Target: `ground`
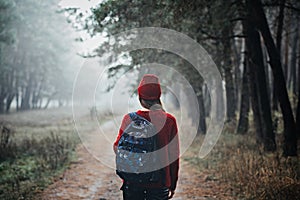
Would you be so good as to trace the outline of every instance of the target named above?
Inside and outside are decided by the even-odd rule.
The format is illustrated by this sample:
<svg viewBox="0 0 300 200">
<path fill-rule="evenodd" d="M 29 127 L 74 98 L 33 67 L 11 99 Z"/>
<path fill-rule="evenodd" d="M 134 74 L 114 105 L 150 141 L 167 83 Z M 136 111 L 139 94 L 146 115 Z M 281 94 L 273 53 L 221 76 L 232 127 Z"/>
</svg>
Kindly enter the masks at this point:
<svg viewBox="0 0 300 200">
<path fill-rule="evenodd" d="M 73 200 L 86 199 L 115 200 L 122 199 L 122 192 L 118 189 L 122 186 L 122 182 L 119 177 L 115 174 L 115 170 L 111 167 L 107 166 L 108 160 L 114 160 L 114 155 L 112 149 L 112 143 L 110 143 L 105 140 L 101 139 L 101 135 L 95 131 L 89 134 L 89 139 L 86 140 L 82 137 L 83 142 L 88 148 L 81 144 L 77 147 L 77 160 L 73 162 L 65 173 L 61 176 L 41 194 L 41 198 L 46 200 L 50 199 L 63 200 L 71 199 Z M 209 170 L 201 171 L 184 159 L 185 155 L 181 157 L 178 185 L 173 199 L 176 200 L 199 199 L 203 200 L 224 199 L 232 199 L 222 186 L 219 180 L 215 178 L 210 178 L 217 172 Z M 106 136 L 110 136 L 115 135 L 110 131 L 117 131 L 112 128 L 113 124 L 113 121 L 108 121 L 103 125 Z M 105 164 L 96 159 L 101 156 L 107 160 Z"/>
<path fill-rule="evenodd" d="M 122 199 L 121 192 L 119 189 L 122 183 L 116 174 L 114 170 L 102 164 L 98 161 L 81 145 L 77 148 L 78 156 L 77 161 L 73 162 L 67 171 L 61 176 L 41 194 L 41 198 L 46 200 L 51 199 L 62 200 L 66 200 L 70 199 L 75 200 L 80 199 L 115 200 Z M 231 199 L 222 188 L 218 180 L 211 180 L 209 177 L 209 171 L 203 172 L 196 171 L 188 162 L 182 159 L 179 176 L 178 186 L 173 200 L 180 200 L 195 199 L 202 200 L 225 199 Z"/>
<path fill-rule="evenodd" d="M 104 136 L 99 134 L 99 130 L 88 131 L 86 134 L 81 134 L 81 141 L 76 150 L 77 155 L 68 168 L 59 176 L 54 178 L 53 183 L 46 188 L 37 195 L 36 199 L 40 199 L 49 200 L 53 199 L 58 200 L 77 200 L 81 199 L 92 200 L 115 200 L 122 199 L 122 194 L 119 189 L 122 183 L 119 177 L 115 174 L 115 170 L 107 164 L 114 160 L 114 154 L 112 150 L 112 142 L 115 138 L 117 132 L 114 120 L 107 120 L 105 124 L 101 125 L 105 134 L 106 140 L 100 139 Z M 230 195 L 230 191 L 226 191 L 223 185 L 216 175 L 217 172 L 212 169 L 199 170 L 195 165 L 185 159 L 188 156 L 184 153 L 180 159 L 180 164 L 179 179 L 173 200 L 183 200 L 196 199 L 200 200 L 227 199 L 233 199 Z M 1 115 L 0 120 L 12 123 L 37 124 L 43 125 L 51 122 L 52 126 L 59 126 L 63 119 L 72 120 L 72 113 L 70 109 L 64 110 L 59 111 L 55 110 L 23 112 L 19 114 Z M 97 159 L 101 154 L 101 160 Z M 83 126 L 87 126 L 82 121 Z"/>
</svg>

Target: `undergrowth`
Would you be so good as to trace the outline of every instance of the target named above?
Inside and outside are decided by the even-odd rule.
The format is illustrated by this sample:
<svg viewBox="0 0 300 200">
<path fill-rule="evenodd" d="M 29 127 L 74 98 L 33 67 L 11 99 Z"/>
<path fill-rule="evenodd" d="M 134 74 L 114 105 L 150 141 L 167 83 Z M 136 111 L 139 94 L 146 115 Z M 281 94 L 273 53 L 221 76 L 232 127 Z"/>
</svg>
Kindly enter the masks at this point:
<svg viewBox="0 0 300 200">
<path fill-rule="evenodd" d="M 200 170 L 209 169 L 214 174 L 209 174 L 214 178 L 218 179 L 227 187 L 227 191 L 231 191 L 232 195 L 237 199 L 245 199 L 249 200 L 260 199 L 277 200 L 296 199 L 300 199 L 300 166 L 299 157 L 283 157 L 282 154 L 280 140 L 278 140 L 278 151 L 271 153 L 264 152 L 255 142 L 255 135 L 251 133 L 244 135 L 240 135 L 232 134 L 233 131 L 229 127 L 225 127 L 223 132 L 215 147 L 205 159 L 201 159 L 196 156 L 204 136 L 199 136 L 193 144 L 185 158 L 187 160 Z"/>
<path fill-rule="evenodd" d="M 32 199 L 35 194 L 51 183 L 53 177 L 54 177 L 63 171 L 74 155 L 74 152 L 78 139 L 67 132 L 52 131 L 45 129 L 42 137 L 32 135 L 31 137 L 18 134 L 13 127 L 2 124 L 0 126 L 0 171 L 1 175 L 0 180 L 0 199 Z"/>
</svg>

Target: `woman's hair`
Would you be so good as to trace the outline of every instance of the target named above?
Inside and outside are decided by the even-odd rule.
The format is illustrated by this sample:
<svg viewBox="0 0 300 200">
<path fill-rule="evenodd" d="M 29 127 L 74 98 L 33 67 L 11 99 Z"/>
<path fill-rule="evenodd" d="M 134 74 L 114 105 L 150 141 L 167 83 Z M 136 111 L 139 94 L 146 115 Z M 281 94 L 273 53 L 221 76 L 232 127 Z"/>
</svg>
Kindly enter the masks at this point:
<svg viewBox="0 0 300 200">
<path fill-rule="evenodd" d="M 162 104 L 160 99 L 152 100 L 147 100 L 140 98 L 139 99 L 139 100 L 142 106 L 143 106 L 148 109 L 153 110 L 161 110 L 166 111 L 163 108 Z M 142 102 L 143 100 L 143 104 Z"/>
</svg>

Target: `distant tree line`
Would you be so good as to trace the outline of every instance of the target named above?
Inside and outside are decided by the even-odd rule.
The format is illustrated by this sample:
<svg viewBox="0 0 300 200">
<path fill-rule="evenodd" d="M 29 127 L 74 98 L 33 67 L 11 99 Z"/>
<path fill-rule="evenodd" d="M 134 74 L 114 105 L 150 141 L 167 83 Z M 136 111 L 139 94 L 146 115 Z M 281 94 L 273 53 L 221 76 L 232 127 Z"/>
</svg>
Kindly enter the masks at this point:
<svg viewBox="0 0 300 200">
<path fill-rule="evenodd" d="M 49 104 L 53 99 L 57 100 L 62 104 L 66 102 L 66 99 L 70 98 L 71 82 L 66 79 L 63 72 L 64 67 L 70 63 L 65 59 L 71 47 L 70 29 L 66 28 L 67 22 L 63 13 L 58 13 L 58 0 L 43 1 L 29 0 L 0 0 L 0 19 L 1 23 L 0 30 L 0 113 L 6 113 L 10 111 L 14 102 L 17 110 L 25 110 L 39 108 L 47 108 Z"/>
<path fill-rule="evenodd" d="M 263 146 L 266 151 L 274 151 L 278 148 L 276 142 L 277 133 L 283 132 L 283 155 L 288 156 L 297 156 L 297 139 L 300 133 L 300 49 L 299 34 L 300 3 L 296 0 L 234 0 L 222 1 L 192 0 L 188 1 L 176 0 L 140 0 L 136 1 L 128 0 L 117 1 L 113 0 L 106 0 L 93 9 L 93 13 L 89 20 L 81 21 L 91 35 L 102 33 L 106 34 L 108 41 L 102 44 L 96 51 L 96 56 L 101 56 L 113 49 L 110 40 L 117 33 L 134 28 L 145 27 L 160 27 L 172 29 L 186 34 L 197 41 L 209 52 L 222 74 L 226 89 L 227 115 L 227 121 L 236 125 L 236 134 L 244 134 L 248 132 L 250 119 L 253 119 L 257 142 Z M 201 77 L 188 62 L 168 52 L 152 49 L 146 49 L 130 52 L 132 60 L 131 65 L 117 65 L 110 68 L 109 73 L 113 80 L 129 69 L 138 69 L 142 73 L 146 73 L 139 67 L 142 62 L 153 62 L 159 57 L 162 62 L 177 69 L 189 80 L 198 97 L 200 113 L 199 132 L 206 133 L 205 117 L 209 115 L 209 94 Z M 283 130 L 279 128 L 282 123 Z"/>
</svg>

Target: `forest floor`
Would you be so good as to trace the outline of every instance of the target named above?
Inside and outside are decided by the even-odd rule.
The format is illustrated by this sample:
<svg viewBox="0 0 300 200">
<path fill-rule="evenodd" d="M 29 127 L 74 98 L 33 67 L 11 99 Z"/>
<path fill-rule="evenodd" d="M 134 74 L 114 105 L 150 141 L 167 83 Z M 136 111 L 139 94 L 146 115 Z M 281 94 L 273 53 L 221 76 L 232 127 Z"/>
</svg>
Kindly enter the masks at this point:
<svg viewBox="0 0 300 200">
<path fill-rule="evenodd" d="M 109 113 L 101 117 L 100 124 L 93 122 L 88 114 L 88 109 L 82 111 L 80 119 L 76 121 L 76 128 L 75 128 L 71 109 L 61 108 L 57 109 L 38 110 L 0 115 L 0 123 L 8 124 L 14 131 L 13 143 L 27 145 L 26 140 L 30 146 L 29 150 L 36 147 L 47 155 L 62 144 L 66 146 L 66 152 L 75 150 L 75 156 L 71 153 L 70 159 L 63 167 L 50 172 L 44 167 L 50 164 L 44 162 L 38 153 L 36 158 L 28 157 L 26 152 L 22 152 L 16 161 L 8 159 L 0 164 L 1 177 L 0 182 L 0 195 L 5 199 L 33 199 L 32 195 L 36 195 L 34 199 L 56 199 L 60 200 L 67 199 L 86 199 L 115 200 L 122 199 L 122 193 L 120 189 L 122 182 L 115 172 L 114 165 L 114 153 L 112 149 L 112 144 L 116 137 L 121 118 L 113 118 Z M 282 158 L 280 139 L 278 151 L 271 153 L 264 152 L 256 145 L 254 134 L 250 132 L 246 135 L 235 135 L 232 126 L 226 125 L 217 144 L 205 159 L 199 159 L 197 155 L 203 136 L 196 137 L 193 142 L 180 158 L 180 167 L 178 184 L 173 200 L 188 199 L 212 200 L 217 199 L 300 199 L 300 156 L 293 158 Z M 53 141 L 50 136 L 54 133 L 67 140 L 53 140 L 57 143 L 53 146 L 46 143 L 41 144 L 37 141 Z M 101 128 L 102 134 L 99 134 L 99 124 Z M 10 184 L 15 182 L 23 184 Z M 278 139 L 282 136 L 278 134 Z M 78 140 L 78 132 L 80 137 Z"/>
<path fill-rule="evenodd" d="M 30 175 L 43 171 L 46 164 L 38 165 L 39 157 L 35 159 L 30 157 L 30 161 L 34 160 L 36 162 L 29 162 L 27 157 L 17 159 L 13 167 L 6 161 L 0 165 L 0 172 L 7 172 L 0 185 L 0 191 L 6 191 L 5 197 L 19 197 L 3 199 L 33 199 L 31 195 L 26 194 L 30 192 L 36 194 L 34 199 L 55 200 L 73 199 L 100 200 L 115 200 L 122 199 L 122 193 L 119 189 L 123 183 L 115 173 L 114 166 L 114 153 L 112 149 L 112 144 L 116 137 L 120 119 L 112 118 L 108 113 L 101 117 L 101 129 L 103 134 L 99 134 L 99 124 L 91 121 L 88 110 L 82 111 L 81 117 L 76 123 L 76 132 L 71 109 L 50 109 L 48 110 L 38 110 L 0 115 L 0 122 L 9 124 L 15 131 L 14 138 L 18 144 L 25 138 L 33 139 L 34 149 L 39 143 L 34 140 L 44 138 L 54 133 L 68 138 L 67 142 L 57 143 L 57 145 L 71 143 L 77 144 L 75 149 L 71 146 L 70 151 L 76 150 L 76 155 L 71 157 L 70 163 L 57 171 L 44 176 L 33 179 Z M 300 199 L 300 167 L 299 156 L 295 158 L 283 158 L 280 150 L 273 153 L 265 153 L 256 147 L 254 133 L 241 136 L 235 134 L 231 126 L 225 126 L 222 134 L 215 147 L 205 159 L 199 159 L 197 155 L 199 147 L 204 136 L 196 137 L 192 145 L 181 155 L 179 177 L 174 200 L 187 200 L 191 199 L 210 200 L 222 199 L 226 200 L 235 199 Z M 22 183 L 21 189 L 12 185 L 11 181 L 21 181 L 26 178 Z M 43 144 L 39 151 L 49 152 L 49 145 Z M 18 196 L 9 195 L 4 188 L 10 188 L 10 192 Z M 16 168 L 13 172 L 18 174 L 12 174 L 11 168 Z M 81 140 L 78 139 L 78 130 L 79 134 Z"/>
<path fill-rule="evenodd" d="M 46 170 L 42 167 L 48 165 L 38 165 L 40 157 L 35 158 L 35 162 L 28 162 L 27 156 L 13 163 L 16 174 L 9 174 L 0 180 L 0 193 L 5 199 L 34 199 L 27 192 L 34 192 L 36 199 L 56 199 L 61 200 L 68 199 L 115 200 L 122 199 L 122 193 L 120 189 L 122 182 L 115 172 L 114 166 L 114 153 L 112 149 L 112 144 L 116 137 L 121 118 L 113 118 L 108 113 L 101 117 L 101 124 L 93 122 L 86 109 L 77 121 L 75 129 L 72 110 L 64 108 L 58 109 L 38 110 L 0 115 L 0 122 L 9 125 L 14 131 L 14 139 L 20 143 L 25 138 L 33 140 L 32 144 L 37 144 L 41 138 L 46 138 L 53 133 L 66 137 L 68 141 L 56 145 L 71 143 L 77 144 L 75 149 L 71 146 L 70 151 L 76 150 L 68 164 L 56 172 L 40 177 L 39 173 Z M 199 159 L 197 155 L 203 136 L 196 137 L 193 142 L 180 158 L 180 167 L 178 184 L 173 200 L 198 199 L 202 200 L 225 199 L 299 199 L 300 195 L 300 165 L 299 158 L 282 158 L 280 149 L 276 152 L 271 154 L 262 152 L 255 143 L 255 137 L 250 133 L 246 136 L 235 135 L 232 126 L 226 126 L 215 147 L 205 159 Z M 1 172 L 13 173 L 10 166 L 12 160 L 3 162 Z M 21 189 L 15 185 L 10 185 L 11 181 L 21 181 L 26 178 L 22 183 Z M 43 144 L 41 151 L 49 152 L 51 145 Z M 30 174 L 38 176 L 33 180 Z M 98 134 L 100 125 L 102 134 Z M 81 140 L 77 139 L 79 134 Z M 10 192 L 4 189 L 9 188 Z M 3 195 L 1 191 L 6 191 Z"/>
<path fill-rule="evenodd" d="M 122 182 L 116 174 L 114 169 L 100 162 L 86 149 L 82 143 L 79 143 L 76 149 L 76 156 L 64 172 L 53 178 L 52 183 L 46 188 L 37 194 L 36 199 L 75 199 L 90 199 L 113 200 L 122 199 L 122 193 L 120 189 Z M 216 175 L 216 170 L 207 170 L 209 169 L 200 170 L 184 158 L 185 154 L 181 157 L 179 179 L 175 195 L 173 200 L 186 199 L 233 199 L 229 193 L 218 179 Z M 13 125 L 17 122 L 18 129 L 26 129 L 25 135 L 30 133 L 31 128 L 42 126 L 39 128 L 45 127 L 51 123 L 51 127 L 61 126 L 62 120 L 73 121 L 68 109 L 57 112 L 57 110 L 48 110 L 46 111 L 32 111 L 0 116 L 0 120 L 7 122 Z M 111 149 L 112 144 L 98 138 L 93 138 L 91 145 L 95 145 L 96 148 L 100 147 L 101 154 L 111 153 Z M 106 132 L 112 131 L 111 124 L 108 120 L 106 127 Z M 99 136 L 94 129 L 94 136 L 99 138 Z M 31 127 L 27 131 L 26 127 Z"/>
<path fill-rule="evenodd" d="M 114 170 L 102 164 L 90 155 L 86 149 L 81 145 L 77 148 L 78 159 L 72 163 L 68 170 L 63 174 L 41 194 L 40 193 L 39 198 L 47 200 L 50 199 L 64 200 L 71 199 L 75 200 L 80 199 L 114 200 L 122 199 L 122 195 L 119 189 L 121 186 L 121 180 L 116 175 Z M 214 172 L 206 171 L 200 172 L 195 170 L 187 161 L 182 161 L 180 171 L 178 186 L 173 200 L 182 200 L 195 199 L 199 200 L 228 199 L 232 199 L 222 186 L 218 180 L 213 180 L 209 178 L 211 173 Z"/>
</svg>

